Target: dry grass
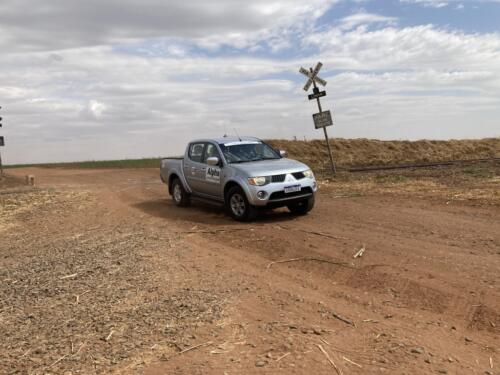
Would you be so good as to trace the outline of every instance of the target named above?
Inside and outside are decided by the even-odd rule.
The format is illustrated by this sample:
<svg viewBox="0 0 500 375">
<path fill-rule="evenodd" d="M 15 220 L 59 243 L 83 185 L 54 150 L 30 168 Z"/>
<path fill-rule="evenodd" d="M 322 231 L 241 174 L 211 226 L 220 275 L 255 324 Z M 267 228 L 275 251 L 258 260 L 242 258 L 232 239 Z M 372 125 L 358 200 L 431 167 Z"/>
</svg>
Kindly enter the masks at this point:
<svg viewBox="0 0 500 375">
<path fill-rule="evenodd" d="M 412 169 L 358 173 L 339 172 L 335 178 L 324 176 L 320 179 L 320 189 L 331 197 L 336 198 L 376 195 L 392 195 L 414 197 L 436 200 L 449 204 L 453 202 L 460 202 L 472 205 L 487 206 L 500 206 L 500 162 L 493 162 L 483 164 L 463 167 L 457 166 L 440 168 Z"/>
<path fill-rule="evenodd" d="M 411 163 L 418 163 L 453 160 L 475 159 L 500 157 L 500 138 L 489 138 L 478 140 L 460 140 L 438 141 L 430 140 L 408 141 L 386 141 L 363 139 L 332 139 L 331 143 L 335 160 L 339 166 L 356 166 L 387 165 Z M 291 158 L 296 158 L 306 163 L 316 170 L 321 170 L 328 166 L 328 155 L 324 140 L 301 141 L 271 140 L 269 142 L 273 147 L 286 150 Z"/>
</svg>

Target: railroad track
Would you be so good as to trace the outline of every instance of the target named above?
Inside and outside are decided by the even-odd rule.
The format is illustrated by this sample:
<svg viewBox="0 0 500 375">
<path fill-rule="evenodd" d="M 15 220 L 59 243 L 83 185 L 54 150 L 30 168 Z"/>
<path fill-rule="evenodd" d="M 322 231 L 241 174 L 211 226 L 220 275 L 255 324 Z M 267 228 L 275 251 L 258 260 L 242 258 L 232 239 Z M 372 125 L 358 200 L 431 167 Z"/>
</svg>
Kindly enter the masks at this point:
<svg viewBox="0 0 500 375">
<path fill-rule="evenodd" d="M 475 159 L 463 160 L 456 160 L 436 162 L 419 163 L 409 164 L 394 165 L 382 166 L 376 166 L 354 167 L 351 168 L 341 167 L 336 168 L 343 171 L 354 172 L 367 172 L 371 171 L 392 170 L 401 169 L 420 168 L 439 167 L 444 166 L 463 165 L 483 163 L 490 162 L 500 162 L 500 157 L 496 157 L 494 158 Z"/>
</svg>

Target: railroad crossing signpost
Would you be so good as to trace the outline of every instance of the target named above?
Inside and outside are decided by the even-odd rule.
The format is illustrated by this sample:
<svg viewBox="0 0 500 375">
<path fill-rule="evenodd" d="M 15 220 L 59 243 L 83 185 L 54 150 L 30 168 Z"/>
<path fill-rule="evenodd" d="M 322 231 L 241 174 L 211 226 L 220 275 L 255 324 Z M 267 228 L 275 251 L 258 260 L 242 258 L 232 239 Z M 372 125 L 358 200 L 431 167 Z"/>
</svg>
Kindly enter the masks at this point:
<svg viewBox="0 0 500 375">
<path fill-rule="evenodd" d="M 303 87 L 304 91 L 308 92 L 312 84 L 313 88 L 313 94 L 308 95 L 308 99 L 312 100 L 316 99 L 318 106 L 319 112 L 313 115 L 314 124 L 316 129 L 322 128 L 323 129 L 330 159 L 332 173 L 336 175 L 336 169 L 333 158 L 326 127 L 333 125 L 331 114 L 329 110 L 323 112 L 320 101 L 320 97 L 326 96 L 326 91 L 320 91 L 317 85 L 326 86 L 327 82 L 319 77 L 318 74 L 323 64 L 319 61 L 314 69 L 312 67 L 308 70 L 302 67 L 300 68 L 299 72 L 305 75 L 308 79 Z"/>
</svg>

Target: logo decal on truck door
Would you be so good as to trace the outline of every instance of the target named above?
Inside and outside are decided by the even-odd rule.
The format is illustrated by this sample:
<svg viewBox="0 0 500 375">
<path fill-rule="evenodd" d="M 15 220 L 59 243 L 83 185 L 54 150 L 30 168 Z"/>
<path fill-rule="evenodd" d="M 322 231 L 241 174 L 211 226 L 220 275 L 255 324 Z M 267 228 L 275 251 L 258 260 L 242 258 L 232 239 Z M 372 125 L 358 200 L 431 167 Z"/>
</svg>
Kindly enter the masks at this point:
<svg viewBox="0 0 500 375">
<path fill-rule="evenodd" d="M 206 177 L 205 177 L 208 182 L 219 183 L 220 183 L 220 179 L 221 169 L 217 167 L 208 167 L 206 171 Z"/>
</svg>

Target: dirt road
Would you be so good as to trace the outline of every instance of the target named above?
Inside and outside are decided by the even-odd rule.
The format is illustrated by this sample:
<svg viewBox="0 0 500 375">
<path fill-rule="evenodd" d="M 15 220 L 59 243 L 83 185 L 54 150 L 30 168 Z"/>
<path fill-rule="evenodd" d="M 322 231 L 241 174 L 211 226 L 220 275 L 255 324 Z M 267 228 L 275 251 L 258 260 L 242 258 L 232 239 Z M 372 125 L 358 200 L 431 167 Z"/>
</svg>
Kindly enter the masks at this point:
<svg viewBox="0 0 500 375">
<path fill-rule="evenodd" d="M 500 206 L 477 205 L 390 193 L 339 194 L 334 185 L 322 186 L 315 209 L 307 217 L 294 217 L 283 209 L 267 213 L 251 224 L 234 223 L 218 208 L 196 203 L 187 209 L 174 207 L 155 170 L 79 170 L 31 168 L 10 170 L 12 176 L 36 175 L 38 190 L 21 192 L 11 189 L 3 195 L 0 254 L 0 335 L 0 373 L 33 373 L 248 374 L 268 373 L 299 374 L 439 374 L 500 374 Z M 365 250 L 361 257 L 352 257 L 363 246 Z"/>
</svg>

